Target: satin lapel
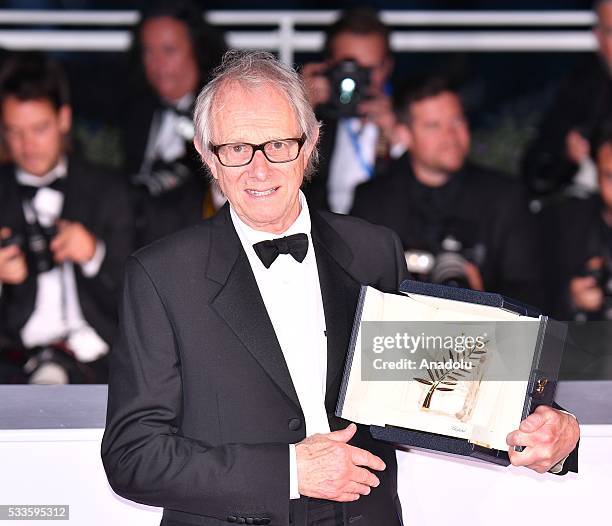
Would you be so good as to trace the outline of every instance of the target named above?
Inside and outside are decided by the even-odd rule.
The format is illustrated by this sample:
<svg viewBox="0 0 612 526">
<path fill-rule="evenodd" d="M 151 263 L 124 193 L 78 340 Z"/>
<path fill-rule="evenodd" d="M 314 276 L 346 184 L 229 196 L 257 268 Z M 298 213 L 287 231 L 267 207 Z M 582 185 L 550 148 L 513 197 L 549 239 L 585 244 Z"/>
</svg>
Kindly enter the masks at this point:
<svg viewBox="0 0 612 526">
<path fill-rule="evenodd" d="M 312 224 L 312 236 L 316 257 L 325 317 L 327 336 L 327 395 L 335 397 L 333 386 L 343 371 L 352 327 L 355 308 L 360 288 L 359 283 L 344 270 L 349 268 L 353 257 L 351 251 L 341 237 L 318 213 L 314 212 L 311 216 Z M 335 405 L 335 400 L 326 400 L 326 406 Z"/>
<path fill-rule="evenodd" d="M 223 285 L 212 301 L 211 306 L 225 321 L 245 347 L 289 399 L 299 408 L 299 401 L 289 371 L 248 260 L 233 226 L 229 212 L 229 208 L 226 204 L 212 220 L 213 224 L 209 263 L 207 269 L 207 277 Z"/>
</svg>

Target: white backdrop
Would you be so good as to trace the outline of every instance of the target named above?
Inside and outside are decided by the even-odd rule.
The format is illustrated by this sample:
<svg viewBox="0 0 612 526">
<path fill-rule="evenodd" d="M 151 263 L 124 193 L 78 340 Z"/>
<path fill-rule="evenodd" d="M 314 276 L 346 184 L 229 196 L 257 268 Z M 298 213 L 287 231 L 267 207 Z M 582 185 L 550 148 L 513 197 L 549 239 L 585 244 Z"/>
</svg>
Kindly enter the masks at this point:
<svg viewBox="0 0 612 526">
<path fill-rule="evenodd" d="M 510 468 L 445 458 L 436 454 L 413 451 L 398 452 L 400 497 L 403 505 L 405 526 L 429 526 L 491 526 L 513 526 L 525 524 L 558 526 L 588 524 L 607 524 L 605 517 L 609 517 L 609 495 L 612 482 L 612 425 L 583 425 L 580 447 L 580 475 L 570 474 L 563 477 L 536 474 L 521 468 Z M 65 524 L 89 526 L 115 525 L 150 526 L 159 524 L 161 513 L 159 509 L 134 504 L 115 495 L 107 484 L 99 454 L 102 429 L 55 429 L 51 430 L 0 430 L 0 504 L 25 504 L 70 505 L 70 521 Z M 40 521 L 18 521 L 19 526 L 38 525 Z"/>
</svg>

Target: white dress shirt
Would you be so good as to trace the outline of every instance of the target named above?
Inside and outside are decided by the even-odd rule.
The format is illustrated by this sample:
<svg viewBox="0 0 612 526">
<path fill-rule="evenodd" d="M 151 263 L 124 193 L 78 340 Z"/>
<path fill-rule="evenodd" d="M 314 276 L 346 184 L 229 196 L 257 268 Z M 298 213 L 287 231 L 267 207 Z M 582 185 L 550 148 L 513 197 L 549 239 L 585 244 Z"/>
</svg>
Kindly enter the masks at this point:
<svg viewBox="0 0 612 526">
<path fill-rule="evenodd" d="M 69 347 L 80 361 L 87 362 L 97 359 L 108 351 L 108 346 L 83 317 L 79 302 L 73 263 L 66 262 L 37 275 L 37 288 L 34 310 L 21 330 L 20 335 L 24 346 L 31 347 L 49 344 L 66 338 Z M 52 225 L 59 219 L 64 204 L 64 194 L 52 188 L 40 188 L 31 203 L 23 203 L 24 214 L 27 222 L 32 223 L 37 219 L 41 226 L 48 227 Z M 16 179 L 21 184 L 37 187 L 42 187 L 67 176 L 67 161 L 63 158 L 55 168 L 43 176 L 36 176 L 19 169 L 16 172 Z M 101 241 L 97 241 L 95 254 L 91 260 L 81 265 L 82 273 L 87 277 L 93 277 L 98 273 L 105 256 L 105 244 Z"/>
<path fill-rule="evenodd" d="M 282 234 L 275 234 L 254 230 L 243 222 L 230 205 L 230 212 L 232 221 L 248 258 L 264 303 L 289 370 L 304 415 L 307 436 L 317 433 L 329 433 L 330 429 L 324 404 L 326 388 L 327 358 L 327 341 L 325 333 L 325 320 L 316 260 L 312 242 L 309 210 L 304 195 L 300 192 L 301 211 L 295 222 Z M 302 232 L 308 236 L 308 251 L 303 262 L 299 263 L 289 254 L 281 254 L 267 270 L 251 245 L 264 240 L 277 238 Z M 290 498 L 299 498 L 295 445 L 290 445 Z"/>
<path fill-rule="evenodd" d="M 379 133 L 378 127 L 372 122 L 363 122 L 359 117 L 345 119 L 339 119 L 336 134 L 335 144 L 330 163 L 328 186 L 328 199 L 330 208 L 333 212 L 345 214 L 349 213 L 353 202 L 354 193 L 356 186 L 370 179 L 374 168 L 376 156 L 376 150 Z M 356 144 L 351 136 L 355 138 Z"/>
<path fill-rule="evenodd" d="M 186 116 L 181 115 L 169 108 L 165 108 L 156 112 L 151 126 L 144 158 L 142 171 L 148 171 L 155 160 L 160 159 L 166 162 L 171 162 L 182 157 L 186 154 L 186 145 L 193 137 L 193 124 L 191 119 Z M 194 100 L 193 93 L 187 93 L 173 105 L 181 112 L 188 112 Z"/>
</svg>

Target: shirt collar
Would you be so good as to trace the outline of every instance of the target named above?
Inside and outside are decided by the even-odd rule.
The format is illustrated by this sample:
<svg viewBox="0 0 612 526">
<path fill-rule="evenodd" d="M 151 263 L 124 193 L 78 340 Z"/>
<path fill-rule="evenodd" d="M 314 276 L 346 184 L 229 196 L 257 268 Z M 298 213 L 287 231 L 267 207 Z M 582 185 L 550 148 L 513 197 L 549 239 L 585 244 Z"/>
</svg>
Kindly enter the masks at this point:
<svg viewBox="0 0 612 526">
<path fill-rule="evenodd" d="M 16 179 L 19 184 L 27 186 L 38 187 L 42 187 L 50 185 L 56 180 L 67 176 L 67 161 L 65 157 L 62 157 L 54 168 L 42 176 L 33 175 L 18 167 L 16 170 Z"/>
<path fill-rule="evenodd" d="M 258 242 L 270 239 L 280 238 L 286 236 L 298 233 L 305 233 L 310 239 L 311 223 L 308 205 L 304 195 L 300 189 L 299 194 L 299 201 L 301 209 L 299 215 L 291 226 L 284 232 L 280 234 L 276 234 L 263 231 L 256 230 L 251 227 L 242 221 L 230 203 L 230 213 L 232 221 L 243 246 L 251 246 Z"/>
</svg>

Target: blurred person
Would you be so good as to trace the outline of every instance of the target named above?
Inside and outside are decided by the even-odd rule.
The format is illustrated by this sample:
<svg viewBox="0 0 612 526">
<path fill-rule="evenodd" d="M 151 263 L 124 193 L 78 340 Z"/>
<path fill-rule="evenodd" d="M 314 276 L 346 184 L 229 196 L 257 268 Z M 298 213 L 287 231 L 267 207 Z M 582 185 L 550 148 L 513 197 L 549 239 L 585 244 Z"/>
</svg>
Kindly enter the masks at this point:
<svg viewBox="0 0 612 526">
<path fill-rule="evenodd" d="M 612 0 L 598 0 L 592 5 L 598 19 L 593 31 L 597 44 L 597 52 L 580 63 L 562 83 L 551 107 L 543 117 L 536 137 L 526 151 L 523 161 L 523 175 L 531 191 L 539 195 L 552 193 L 562 190 L 579 197 L 587 197 L 598 190 L 596 169 L 590 148 L 590 142 L 599 124 L 612 114 Z"/>
<path fill-rule="evenodd" d="M 121 178 L 84 162 L 68 146 L 72 117 L 66 80 L 57 63 L 40 55 L 12 56 L 0 70 L 0 102 L 2 137 L 12 162 L 0 167 L 0 336 L 6 351 L 26 362 L 23 371 L 31 383 L 105 382 L 107 373 L 105 357 L 115 330 L 117 303 L 123 263 L 132 249 L 132 222 L 127 190 Z"/>
<path fill-rule="evenodd" d="M 561 289 L 564 293 L 567 318 L 579 320 L 612 320 L 612 122 L 608 121 L 600 130 L 593 143 L 593 151 L 597 165 L 599 194 L 586 200 L 570 200 L 561 207 L 558 258 L 560 267 L 566 272 L 566 281 Z"/>
<path fill-rule="evenodd" d="M 223 204 L 224 199 L 220 192 L 212 192 L 202 164 L 193 146 L 193 127 L 191 117 L 195 97 L 225 50 L 223 38 L 204 21 L 201 9 L 193 2 L 186 0 L 162 0 L 154 3 L 144 11 L 133 37 L 133 51 L 146 80 L 144 89 L 132 89 L 124 114 L 123 136 L 125 165 L 133 189 L 137 220 L 137 244 L 141 246 L 194 223 L 204 215 L 210 215 Z"/>
<path fill-rule="evenodd" d="M 395 117 L 392 108 L 389 81 L 394 63 L 389 44 L 389 29 L 380 21 L 376 12 L 367 8 L 355 8 L 346 11 L 327 29 L 325 47 L 325 62 L 305 64 L 302 71 L 309 98 L 319 118 L 323 120 L 322 138 L 320 146 L 321 160 L 317 175 L 305 188 L 306 195 L 313 207 L 348 214 L 352 204 L 354 189 L 357 185 L 372 178 L 390 159 L 393 153 Z M 346 90 L 342 87 L 348 82 L 350 87 Z"/>
<path fill-rule="evenodd" d="M 538 285 L 540 275 L 532 220 L 522 188 L 509 179 L 468 162 L 471 142 L 470 130 L 458 91 L 448 79 L 441 77 L 425 77 L 408 81 L 397 97 L 397 136 L 408 152 L 392 165 L 387 175 L 357 187 L 352 214 L 389 227 L 397 232 L 406 251 L 410 271 L 415 277 L 476 289 L 498 292 L 541 307 L 545 298 Z"/>
</svg>

